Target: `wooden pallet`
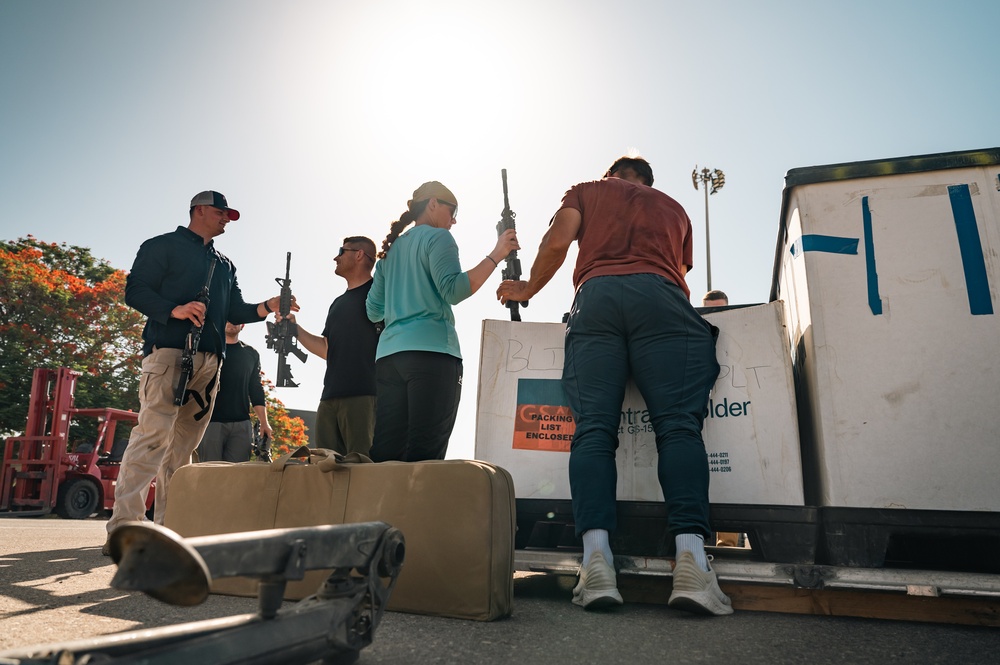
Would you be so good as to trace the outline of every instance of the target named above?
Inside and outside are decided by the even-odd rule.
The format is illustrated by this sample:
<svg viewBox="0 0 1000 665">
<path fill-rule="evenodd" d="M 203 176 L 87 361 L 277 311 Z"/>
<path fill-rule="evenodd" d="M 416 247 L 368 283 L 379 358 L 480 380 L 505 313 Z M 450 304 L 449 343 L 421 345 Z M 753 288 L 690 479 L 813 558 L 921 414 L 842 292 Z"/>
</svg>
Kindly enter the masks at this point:
<svg viewBox="0 0 1000 665">
<path fill-rule="evenodd" d="M 864 569 L 773 564 L 736 559 L 715 558 L 714 566 L 719 576 L 721 589 L 729 595 L 735 610 L 880 619 L 1000 627 L 1000 575 L 891 569 Z M 627 602 L 665 604 L 672 586 L 671 563 L 669 559 L 616 557 L 619 589 Z M 514 554 L 517 570 L 551 573 L 562 576 L 574 576 L 579 566 L 579 553 L 518 551 Z"/>
<path fill-rule="evenodd" d="M 949 597 L 919 596 L 888 592 L 792 588 L 745 583 L 724 583 L 719 586 L 730 597 L 735 610 L 896 620 L 938 623 L 1000 627 L 1000 600 L 988 597 Z M 619 588 L 626 602 L 663 604 L 670 594 L 671 582 L 669 578 L 652 578 L 621 575 L 619 579 Z"/>
</svg>

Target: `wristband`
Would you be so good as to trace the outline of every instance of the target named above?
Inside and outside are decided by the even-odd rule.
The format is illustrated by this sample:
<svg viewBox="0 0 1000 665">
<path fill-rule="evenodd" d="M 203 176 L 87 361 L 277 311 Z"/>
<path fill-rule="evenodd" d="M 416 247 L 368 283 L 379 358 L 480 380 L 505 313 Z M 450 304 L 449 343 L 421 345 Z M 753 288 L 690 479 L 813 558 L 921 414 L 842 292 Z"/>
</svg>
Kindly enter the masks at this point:
<svg viewBox="0 0 1000 665">
<path fill-rule="evenodd" d="M 494 265 L 496 267 L 498 267 L 498 262 L 492 259 L 493 258 L 489 255 L 486 255 L 486 258 L 490 260 Z"/>
<path fill-rule="evenodd" d="M 270 308 L 267 300 L 266 300 L 262 303 L 267 314 L 268 313 L 273 313 L 273 310 Z"/>
</svg>

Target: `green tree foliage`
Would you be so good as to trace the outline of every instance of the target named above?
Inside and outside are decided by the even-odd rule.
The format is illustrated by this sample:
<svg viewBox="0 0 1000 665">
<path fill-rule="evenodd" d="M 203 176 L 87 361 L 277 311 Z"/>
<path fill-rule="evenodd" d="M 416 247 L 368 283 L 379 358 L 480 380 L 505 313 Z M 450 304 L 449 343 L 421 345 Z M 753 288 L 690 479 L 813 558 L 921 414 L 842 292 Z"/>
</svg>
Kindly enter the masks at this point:
<svg viewBox="0 0 1000 665">
<path fill-rule="evenodd" d="M 75 402 L 76 407 L 111 407 L 137 410 L 141 355 L 142 315 L 124 304 L 125 271 L 113 269 L 105 260 L 94 258 L 89 249 L 65 244 L 46 243 L 30 236 L 0 243 L 0 434 L 23 430 L 26 421 L 33 370 L 39 367 L 69 367 L 82 373 L 76 387 Z"/>
</svg>

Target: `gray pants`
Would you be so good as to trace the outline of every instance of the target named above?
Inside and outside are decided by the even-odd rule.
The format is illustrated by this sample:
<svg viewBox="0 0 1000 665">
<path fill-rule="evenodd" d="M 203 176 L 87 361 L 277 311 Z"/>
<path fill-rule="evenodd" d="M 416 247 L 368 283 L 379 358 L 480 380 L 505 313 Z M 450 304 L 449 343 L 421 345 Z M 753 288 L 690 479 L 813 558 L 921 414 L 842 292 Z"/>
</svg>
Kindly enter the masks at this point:
<svg viewBox="0 0 1000 665">
<path fill-rule="evenodd" d="M 199 462 L 215 461 L 238 462 L 250 461 L 252 449 L 252 428 L 250 420 L 226 423 L 220 422 L 211 422 L 208 427 L 197 449 Z"/>
</svg>

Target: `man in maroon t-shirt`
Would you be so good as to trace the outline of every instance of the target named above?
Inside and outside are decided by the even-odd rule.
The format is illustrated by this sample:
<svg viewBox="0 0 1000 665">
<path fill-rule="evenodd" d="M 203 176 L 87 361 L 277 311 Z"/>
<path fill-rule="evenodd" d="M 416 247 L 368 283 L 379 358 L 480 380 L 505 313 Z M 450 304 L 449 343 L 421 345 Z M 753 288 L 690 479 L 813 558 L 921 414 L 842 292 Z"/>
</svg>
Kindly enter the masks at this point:
<svg viewBox="0 0 1000 665">
<path fill-rule="evenodd" d="M 569 190 L 542 241 L 527 281 L 504 281 L 496 291 L 501 302 L 529 300 L 547 283 L 562 264 L 573 240 L 580 247 L 573 277 L 576 293 L 567 323 L 562 385 L 577 424 L 568 462 L 576 532 L 584 542 L 583 562 L 572 602 L 589 609 L 621 605 L 608 535 L 616 528 L 616 450 L 621 409 L 628 379 L 633 378 L 647 405 L 656 435 L 659 479 L 678 551 L 670 607 L 714 615 L 731 614 L 731 602 L 721 591 L 704 551 L 704 540 L 709 534 L 709 467 L 701 431 L 710 391 L 720 371 L 715 352 L 716 330 L 693 310 L 684 276 L 692 265 L 691 223 L 681 205 L 653 187 L 652 169 L 646 159 L 623 157 L 615 161 L 602 180 L 580 183 Z"/>
</svg>

